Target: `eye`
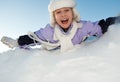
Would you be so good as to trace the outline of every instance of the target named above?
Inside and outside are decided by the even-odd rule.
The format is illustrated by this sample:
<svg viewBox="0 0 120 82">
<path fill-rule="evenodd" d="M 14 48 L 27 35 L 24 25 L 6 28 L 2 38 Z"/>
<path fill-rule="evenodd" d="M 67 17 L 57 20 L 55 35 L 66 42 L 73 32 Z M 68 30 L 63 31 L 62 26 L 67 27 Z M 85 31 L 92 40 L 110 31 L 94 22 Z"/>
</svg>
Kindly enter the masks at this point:
<svg viewBox="0 0 120 82">
<path fill-rule="evenodd" d="M 59 14 L 61 13 L 61 11 L 57 11 L 54 13 Z"/>
<path fill-rule="evenodd" d="M 65 12 L 69 12 L 69 9 L 66 9 Z"/>
</svg>

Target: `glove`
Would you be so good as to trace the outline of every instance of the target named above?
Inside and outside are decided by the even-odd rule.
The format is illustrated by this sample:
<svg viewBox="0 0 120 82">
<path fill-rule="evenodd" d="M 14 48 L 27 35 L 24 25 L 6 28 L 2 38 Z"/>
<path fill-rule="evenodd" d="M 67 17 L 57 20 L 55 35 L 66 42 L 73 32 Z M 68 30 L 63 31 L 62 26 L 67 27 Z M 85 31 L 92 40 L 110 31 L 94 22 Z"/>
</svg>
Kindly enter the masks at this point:
<svg viewBox="0 0 120 82">
<path fill-rule="evenodd" d="M 11 48 L 18 47 L 18 43 L 17 40 L 15 40 L 9 37 L 3 36 L 1 40 L 1 42 L 5 44 L 6 45 Z"/>
<path fill-rule="evenodd" d="M 110 17 L 105 20 L 104 19 L 100 20 L 98 24 L 101 26 L 102 31 L 103 35 L 106 31 L 107 32 L 109 26 L 115 24 L 120 23 L 120 16 L 116 16 L 118 17 Z"/>
<path fill-rule="evenodd" d="M 115 22 L 120 24 L 120 16 L 118 16 L 117 18 L 116 16 L 116 21 Z"/>
</svg>

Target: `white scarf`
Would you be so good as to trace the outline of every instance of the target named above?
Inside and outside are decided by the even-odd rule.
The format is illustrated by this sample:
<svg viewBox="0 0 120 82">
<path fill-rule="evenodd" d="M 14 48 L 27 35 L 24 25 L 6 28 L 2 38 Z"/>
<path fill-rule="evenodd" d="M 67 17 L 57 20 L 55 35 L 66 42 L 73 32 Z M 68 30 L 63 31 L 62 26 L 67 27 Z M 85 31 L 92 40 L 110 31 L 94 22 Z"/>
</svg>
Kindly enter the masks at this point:
<svg viewBox="0 0 120 82">
<path fill-rule="evenodd" d="M 73 48 L 73 44 L 72 41 L 71 41 L 75 34 L 77 30 L 77 29 L 82 27 L 82 24 L 80 23 L 76 23 L 78 22 L 73 21 L 73 27 L 70 29 L 68 34 L 64 34 L 61 30 L 61 26 L 60 28 L 57 24 L 55 27 L 53 39 L 55 40 L 59 40 L 59 42 L 58 43 L 54 43 L 53 45 L 53 43 L 49 43 L 49 41 L 47 42 L 40 40 L 33 32 L 29 32 L 28 34 L 31 39 L 32 37 L 32 39 L 40 42 L 41 43 L 41 47 L 42 45 L 45 49 L 50 50 L 55 48 L 59 46 L 61 46 L 61 52 L 65 52 L 65 51 L 70 49 Z"/>
<path fill-rule="evenodd" d="M 77 29 L 82 27 L 82 24 L 80 23 L 76 23 L 78 22 L 73 21 L 73 26 L 70 30 L 68 34 L 63 34 L 65 33 L 61 32 L 61 26 L 60 28 L 57 24 L 55 27 L 54 40 L 59 40 L 59 41 L 61 48 L 61 52 L 64 52 L 68 50 L 73 48 L 72 38 L 73 38 L 77 30 Z"/>
</svg>

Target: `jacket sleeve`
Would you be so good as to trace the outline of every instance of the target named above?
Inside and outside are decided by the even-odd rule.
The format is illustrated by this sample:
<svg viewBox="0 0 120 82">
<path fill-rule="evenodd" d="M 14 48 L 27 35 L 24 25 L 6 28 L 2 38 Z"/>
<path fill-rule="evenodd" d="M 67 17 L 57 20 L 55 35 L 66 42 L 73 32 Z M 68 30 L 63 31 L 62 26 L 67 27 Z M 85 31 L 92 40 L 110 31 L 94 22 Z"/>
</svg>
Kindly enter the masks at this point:
<svg viewBox="0 0 120 82">
<path fill-rule="evenodd" d="M 111 17 L 104 19 L 100 20 L 98 24 L 101 26 L 102 31 L 103 35 L 106 31 L 107 32 L 109 26 L 116 23 L 120 23 L 120 16 L 116 17 Z"/>
<path fill-rule="evenodd" d="M 41 29 L 34 32 L 37 37 L 41 40 L 47 42 L 52 42 L 50 43 L 54 42 L 53 37 L 54 32 L 54 28 L 49 25 L 51 24 L 47 24 L 45 28 L 41 28 Z"/>
<path fill-rule="evenodd" d="M 82 21 L 83 26 L 82 27 L 82 32 L 81 32 L 83 36 L 89 36 L 87 37 L 92 36 L 94 36 L 101 37 L 103 33 L 102 32 L 101 28 L 98 24 L 98 21 L 94 22 L 88 21 Z"/>
</svg>

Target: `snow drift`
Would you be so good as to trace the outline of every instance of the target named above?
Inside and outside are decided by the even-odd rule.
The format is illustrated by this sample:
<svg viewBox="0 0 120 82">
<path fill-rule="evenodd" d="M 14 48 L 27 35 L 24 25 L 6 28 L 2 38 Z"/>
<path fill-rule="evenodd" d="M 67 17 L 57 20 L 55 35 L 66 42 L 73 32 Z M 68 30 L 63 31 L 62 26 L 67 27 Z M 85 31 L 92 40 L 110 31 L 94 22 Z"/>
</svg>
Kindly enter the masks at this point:
<svg viewBox="0 0 120 82">
<path fill-rule="evenodd" d="M 120 36 L 119 38 L 120 32 L 120 25 L 112 25 L 114 26 L 110 26 L 110 28 L 108 32 L 99 39 L 94 41 L 85 43 L 75 47 L 74 49 L 64 53 L 60 53 L 60 51 L 59 50 L 53 51 L 48 51 L 40 49 L 34 49 L 30 50 L 18 49 L 10 50 L 6 52 L 2 53 L 0 53 L 0 82 L 120 82 Z"/>
</svg>

